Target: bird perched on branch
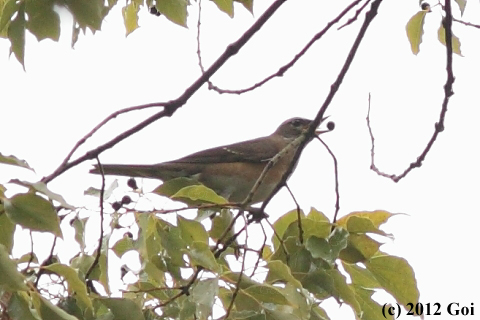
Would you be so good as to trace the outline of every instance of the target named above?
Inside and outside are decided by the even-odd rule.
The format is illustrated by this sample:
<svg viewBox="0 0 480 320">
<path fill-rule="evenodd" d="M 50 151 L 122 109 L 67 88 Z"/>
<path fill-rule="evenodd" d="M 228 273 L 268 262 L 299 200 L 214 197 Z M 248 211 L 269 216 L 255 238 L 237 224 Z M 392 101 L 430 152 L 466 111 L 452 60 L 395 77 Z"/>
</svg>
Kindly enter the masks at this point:
<svg viewBox="0 0 480 320">
<path fill-rule="evenodd" d="M 242 202 L 247 197 L 266 166 L 277 154 L 282 153 L 262 180 L 252 199 L 251 204 L 264 201 L 270 194 L 279 182 L 293 160 L 298 145 L 291 144 L 308 129 L 312 121 L 304 118 L 292 118 L 282 123 L 271 135 L 224 146 L 203 150 L 176 160 L 150 165 L 140 165 L 106 164 L 102 165 L 104 174 L 134 177 L 154 178 L 166 181 L 176 178 L 185 177 L 197 180 L 231 202 Z M 329 130 L 315 131 L 317 135 L 331 130 L 333 123 L 328 123 Z M 91 173 L 100 174 L 100 168 L 96 164 Z"/>
</svg>

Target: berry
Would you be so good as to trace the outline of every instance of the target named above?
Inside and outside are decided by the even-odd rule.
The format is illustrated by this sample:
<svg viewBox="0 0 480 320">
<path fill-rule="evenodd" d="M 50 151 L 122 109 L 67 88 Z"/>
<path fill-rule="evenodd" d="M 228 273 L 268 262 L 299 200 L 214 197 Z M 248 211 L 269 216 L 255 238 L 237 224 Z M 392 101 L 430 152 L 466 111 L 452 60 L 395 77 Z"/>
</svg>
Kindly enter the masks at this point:
<svg viewBox="0 0 480 320">
<path fill-rule="evenodd" d="M 112 203 L 112 208 L 116 211 L 117 211 L 122 207 L 122 203 L 121 203 L 117 201 L 117 202 Z"/>
<path fill-rule="evenodd" d="M 329 121 L 327 124 L 328 131 L 329 130 L 331 131 L 334 130 L 335 126 L 335 123 L 333 121 Z"/>
<path fill-rule="evenodd" d="M 127 182 L 127 185 L 131 188 L 135 190 L 138 189 L 136 181 L 134 178 L 130 178 Z"/>
<path fill-rule="evenodd" d="M 123 205 L 127 205 L 131 203 L 132 202 L 131 198 L 127 195 L 124 195 L 121 201 L 122 206 Z"/>
</svg>

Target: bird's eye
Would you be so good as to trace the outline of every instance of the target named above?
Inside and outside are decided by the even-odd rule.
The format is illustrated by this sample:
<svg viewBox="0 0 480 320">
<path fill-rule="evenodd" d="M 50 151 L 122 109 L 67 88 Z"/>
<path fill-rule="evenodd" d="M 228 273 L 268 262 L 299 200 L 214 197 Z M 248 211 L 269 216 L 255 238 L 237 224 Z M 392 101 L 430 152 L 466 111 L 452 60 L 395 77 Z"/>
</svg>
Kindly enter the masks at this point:
<svg viewBox="0 0 480 320">
<path fill-rule="evenodd" d="M 301 120 L 299 119 L 294 119 L 294 121 L 293 119 L 291 123 L 292 125 L 292 126 L 296 127 L 300 127 L 301 125 Z"/>
</svg>

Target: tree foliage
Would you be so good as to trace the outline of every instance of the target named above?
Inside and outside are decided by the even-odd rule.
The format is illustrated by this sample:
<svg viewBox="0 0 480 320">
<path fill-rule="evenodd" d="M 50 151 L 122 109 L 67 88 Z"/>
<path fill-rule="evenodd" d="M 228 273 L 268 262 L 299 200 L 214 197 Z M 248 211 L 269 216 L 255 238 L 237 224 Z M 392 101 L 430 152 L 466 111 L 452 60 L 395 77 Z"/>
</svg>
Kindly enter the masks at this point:
<svg viewBox="0 0 480 320">
<path fill-rule="evenodd" d="M 209 319 L 222 317 L 226 319 L 329 319 L 328 314 L 319 304 L 328 298 L 350 306 L 357 319 L 379 319 L 394 316 L 382 313 L 382 306 L 371 298 L 375 290 L 385 290 L 402 306 L 418 302 L 419 296 L 414 271 L 405 259 L 381 251 L 381 239 L 392 237 L 379 228 L 394 215 L 385 210 L 353 212 L 339 219 L 329 219 L 314 207 L 306 213 L 299 208 L 285 213 L 276 222 L 270 222 L 264 212 L 265 204 L 258 210 L 245 204 L 231 204 L 211 190 L 201 185 L 178 180 L 166 182 L 152 192 L 188 205 L 177 209 L 137 211 L 135 204 L 144 194 L 131 184 L 132 191 L 111 207 L 104 207 L 116 185 L 86 190 L 85 194 L 99 196 L 100 233 L 96 250 L 88 251 L 85 243 L 87 224 L 98 217 L 98 212 L 85 212 L 68 204 L 63 197 L 47 188 L 49 182 L 78 163 L 97 157 L 100 153 L 161 117 L 173 114 L 205 83 L 219 91 L 209 80 L 210 76 L 255 33 L 270 16 L 265 15 L 221 56 L 211 67 L 176 100 L 151 105 L 164 107 L 163 111 L 127 131 L 121 136 L 75 160 L 70 159 L 78 144 L 55 172 L 38 182 L 31 182 L 12 179 L 10 183 L 26 187 L 27 191 L 7 197 L 5 185 L 0 185 L 0 305 L 3 319 L 143 319 Z M 101 30 L 102 22 L 117 1 L 87 0 L 0 0 L 0 35 L 10 40 L 12 52 L 23 65 L 25 53 L 25 32 L 30 32 L 40 41 L 47 38 L 58 40 L 60 32 L 59 8 L 66 8 L 74 18 L 72 44 L 76 42 L 80 32 Z M 421 164 L 443 126 L 448 99 L 452 94 L 451 53 L 460 54 L 460 41 L 453 34 L 450 1 L 441 6 L 446 14 L 441 20 L 438 39 L 447 46 L 447 76 L 444 104 L 432 138 L 422 154 L 399 176 L 381 173 L 375 166 L 372 145 L 372 169 L 396 182 Z M 138 28 L 138 11 L 145 8 L 185 27 L 190 3 L 186 0 L 131 0 L 126 3 L 122 11 L 127 35 Z M 54 239 L 48 258 L 41 263 L 33 250 L 20 257 L 12 257 L 16 228 L 48 235 Z M 361 41 L 381 2 L 366 0 L 344 26 L 354 23 L 369 3 L 370 8 L 344 66 L 314 121 L 320 122 L 329 103 L 337 91 Z M 134 272 L 122 266 L 122 273 L 133 273 L 136 280 L 120 292 L 112 292 L 111 283 L 122 279 L 110 279 L 110 255 L 121 257 L 130 252 L 137 252 L 142 267 Z M 415 14 L 405 26 L 413 53 L 417 55 L 422 39 L 424 22 L 431 8 L 422 3 L 422 10 Z M 362 1 L 353 2 L 323 30 L 287 65 L 266 80 L 282 75 L 335 23 Z M 77 253 L 70 261 L 62 261 L 54 251 L 57 240 L 78 243 Z M 248 10 L 253 11 L 253 0 L 213 0 L 218 8 L 230 16 L 234 17 L 234 2 L 239 2 Z M 29 170 L 33 170 L 24 160 L 0 154 L 0 164 L 17 166 Z M 102 125 L 122 113 L 149 107 L 144 105 L 120 111 L 108 117 Z M 462 15 L 467 2 L 458 0 L 458 6 Z M 122 217 L 130 217 L 133 223 L 126 225 L 121 224 Z M 120 240 L 112 241 L 113 232 L 124 234 Z M 251 240 L 253 233 L 264 240 Z M 277 8 L 285 1 L 276 1 Z M 190 216 L 193 209 L 197 216 Z"/>
</svg>

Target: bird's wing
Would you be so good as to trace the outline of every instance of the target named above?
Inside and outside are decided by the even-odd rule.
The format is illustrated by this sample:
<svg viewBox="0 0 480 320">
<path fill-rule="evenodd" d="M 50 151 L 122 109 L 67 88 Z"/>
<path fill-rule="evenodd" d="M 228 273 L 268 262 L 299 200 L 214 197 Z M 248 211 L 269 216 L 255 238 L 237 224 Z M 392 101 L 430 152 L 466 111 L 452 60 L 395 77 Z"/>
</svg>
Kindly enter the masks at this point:
<svg viewBox="0 0 480 320">
<path fill-rule="evenodd" d="M 280 151 L 277 146 L 268 139 L 270 137 L 263 137 L 255 139 L 219 147 L 203 150 L 176 160 L 171 161 L 168 163 L 220 163 L 243 162 L 251 162 L 255 163 L 268 161 Z"/>
</svg>

